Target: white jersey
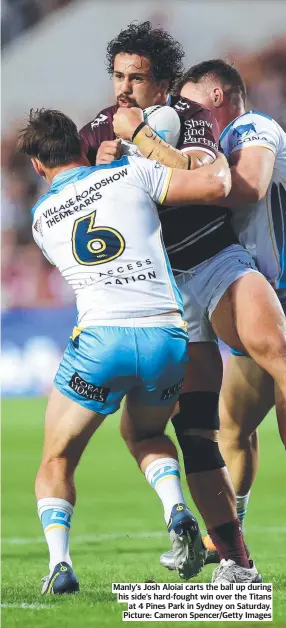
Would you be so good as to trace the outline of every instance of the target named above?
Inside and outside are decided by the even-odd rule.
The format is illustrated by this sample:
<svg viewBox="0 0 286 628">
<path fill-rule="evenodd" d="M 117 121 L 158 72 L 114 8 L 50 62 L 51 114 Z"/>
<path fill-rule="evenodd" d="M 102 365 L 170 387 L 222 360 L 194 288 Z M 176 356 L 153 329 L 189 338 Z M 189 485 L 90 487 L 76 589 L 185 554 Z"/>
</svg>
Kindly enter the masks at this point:
<svg viewBox="0 0 286 628">
<path fill-rule="evenodd" d="M 260 270 L 276 288 L 286 288 L 285 238 L 286 206 L 286 134 L 280 126 L 268 115 L 255 111 L 250 111 L 234 120 L 223 132 L 220 139 L 222 149 L 227 158 L 235 151 L 255 146 L 262 146 L 272 151 L 275 156 L 273 175 L 265 197 L 259 202 L 235 211 L 233 215 L 233 227 L 240 241 L 248 250 L 254 258 Z"/>
<path fill-rule="evenodd" d="M 78 311 L 78 325 L 82 327 L 105 323 L 112 324 L 112 320 L 154 316 L 171 312 L 182 312 L 182 299 L 173 277 L 162 239 L 161 227 L 155 203 L 163 203 L 168 187 L 172 170 L 155 162 L 142 158 L 124 157 L 120 161 L 93 167 L 80 167 L 63 171 L 54 178 L 49 193 L 41 197 L 32 210 L 34 239 L 51 263 L 55 265 L 75 291 Z"/>
</svg>

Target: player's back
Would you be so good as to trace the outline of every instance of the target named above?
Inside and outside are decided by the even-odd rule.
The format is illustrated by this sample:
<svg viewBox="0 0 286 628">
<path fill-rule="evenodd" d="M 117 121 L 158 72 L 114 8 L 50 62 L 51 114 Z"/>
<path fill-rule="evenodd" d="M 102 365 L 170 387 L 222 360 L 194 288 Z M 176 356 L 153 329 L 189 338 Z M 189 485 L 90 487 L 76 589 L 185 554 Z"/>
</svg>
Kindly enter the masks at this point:
<svg viewBox="0 0 286 628">
<path fill-rule="evenodd" d="M 222 148 L 227 157 L 236 151 L 250 147 L 261 146 L 271 150 L 275 156 L 273 173 L 265 197 L 258 202 L 234 211 L 232 222 L 240 241 L 249 251 L 256 261 L 261 272 L 278 288 L 286 288 L 286 269 L 284 244 L 286 235 L 285 231 L 286 213 L 286 133 L 274 119 L 263 113 L 253 110 L 235 119 L 223 132 L 220 140 Z"/>
<path fill-rule="evenodd" d="M 173 278 L 162 240 L 160 223 L 155 204 L 163 199 L 167 189 L 171 171 L 165 167 L 141 158 L 123 158 L 119 161 L 103 166 L 74 168 L 58 174 L 54 179 L 49 193 L 41 197 L 33 209 L 33 230 L 34 238 L 49 260 L 57 266 L 63 276 L 75 290 L 78 312 L 78 325 L 85 326 L 99 324 L 103 321 L 155 315 L 182 310 L 181 297 Z"/>
</svg>

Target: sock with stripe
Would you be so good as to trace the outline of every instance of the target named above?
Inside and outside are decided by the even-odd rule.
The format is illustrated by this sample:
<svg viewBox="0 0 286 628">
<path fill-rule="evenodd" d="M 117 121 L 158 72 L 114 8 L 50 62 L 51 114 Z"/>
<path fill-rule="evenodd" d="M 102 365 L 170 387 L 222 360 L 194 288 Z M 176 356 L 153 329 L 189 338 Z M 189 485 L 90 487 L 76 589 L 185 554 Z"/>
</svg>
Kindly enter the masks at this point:
<svg viewBox="0 0 286 628">
<path fill-rule="evenodd" d="M 237 507 L 237 514 L 242 526 L 247 510 L 247 508 L 250 496 L 250 490 L 246 495 L 242 496 L 237 495 L 236 497 Z"/>
<path fill-rule="evenodd" d="M 182 491 L 180 480 L 180 469 L 178 461 L 172 458 L 160 458 L 151 463 L 145 470 L 145 477 L 149 483 L 156 492 L 161 500 L 164 510 L 164 517 L 167 525 L 168 524 L 173 506 L 179 503 L 186 504 Z"/>
<path fill-rule="evenodd" d="M 236 564 L 249 569 L 249 562 L 243 537 L 241 529 L 240 521 L 236 519 L 211 529 L 208 529 L 208 533 L 217 549 L 220 559 L 233 560 Z"/>
<path fill-rule="evenodd" d="M 49 568 L 51 573 L 56 565 L 60 562 L 65 562 L 72 566 L 71 559 L 69 553 L 69 536 L 73 506 L 66 500 L 58 498 L 43 498 L 37 501 L 38 516 L 41 520 L 50 555 L 50 559 Z"/>
</svg>

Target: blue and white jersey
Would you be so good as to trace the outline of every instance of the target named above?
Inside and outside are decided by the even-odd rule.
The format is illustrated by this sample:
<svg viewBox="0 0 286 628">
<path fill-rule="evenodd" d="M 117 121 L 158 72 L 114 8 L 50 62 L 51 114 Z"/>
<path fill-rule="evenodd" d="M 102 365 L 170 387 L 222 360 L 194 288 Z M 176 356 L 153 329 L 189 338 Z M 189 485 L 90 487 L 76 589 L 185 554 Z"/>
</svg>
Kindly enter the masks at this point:
<svg viewBox="0 0 286 628">
<path fill-rule="evenodd" d="M 80 167 L 64 171 L 55 176 L 49 193 L 42 196 L 32 210 L 34 239 L 51 263 L 55 265 L 75 291 L 78 311 L 78 326 L 85 327 L 100 324 L 104 321 L 112 326 L 112 320 L 152 316 L 173 312 L 182 312 L 182 299 L 173 277 L 163 242 L 160 223 L 155 203 L 162 203 L 166 195 L 172 170 L 155 162 L 142 158 L 125 157 L 111 164 L 92 167 Z"/>
<path fill-rule="evenodd" d="M 251 147 L 262 146 L 272 151 L 275 156 L 273 175 L 265 197 L 257 203 L 245 206 L 240 210 L 236 210 L 233 214 L 233 226 L 240 241 L 249 251 L 254 258 L 260 270 L 276 288 L 286 288 L 285 230 L 286 216 L 286 134 L 273 118 L 267 115 L 254 110 L 235 119 L 222 133 L 220 141 L 224 153 L 228 159 L 233 152 Z"/>
</svg>

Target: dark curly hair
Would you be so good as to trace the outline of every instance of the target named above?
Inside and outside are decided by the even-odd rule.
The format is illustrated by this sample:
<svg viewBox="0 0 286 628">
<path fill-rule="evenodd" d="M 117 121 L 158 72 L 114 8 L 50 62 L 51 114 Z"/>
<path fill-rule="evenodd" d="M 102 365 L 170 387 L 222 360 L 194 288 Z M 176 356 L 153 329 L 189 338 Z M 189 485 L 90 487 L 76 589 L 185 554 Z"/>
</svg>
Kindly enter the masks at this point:
<svg viewBox="0 0 286 628">
<path fill-rule="evenodd" d="M 115 56 L 120 53 L 135 54 L 148 58 L 150 62 L 153 75 L 156 81 L 169 80 L 169 89 L 171 90 L 177 80 L 182 76 L 183 70 L 182 60 L 185 54 L 180 43 L 175 40 L 169 33 L 162 28 L 153 29 L 150 21 L 145 21 L 140 23 L 130 23 L 126 29 L 120 31 L 118 36 L 108 43 L 107 50 L 107 66 L 109 74 L 113 74 Z"/>
</svg>

